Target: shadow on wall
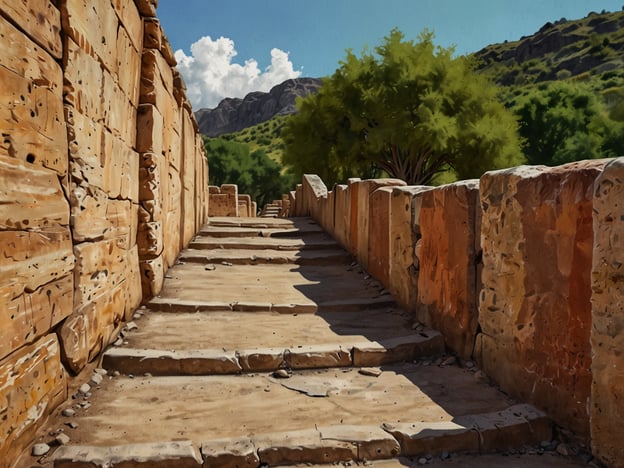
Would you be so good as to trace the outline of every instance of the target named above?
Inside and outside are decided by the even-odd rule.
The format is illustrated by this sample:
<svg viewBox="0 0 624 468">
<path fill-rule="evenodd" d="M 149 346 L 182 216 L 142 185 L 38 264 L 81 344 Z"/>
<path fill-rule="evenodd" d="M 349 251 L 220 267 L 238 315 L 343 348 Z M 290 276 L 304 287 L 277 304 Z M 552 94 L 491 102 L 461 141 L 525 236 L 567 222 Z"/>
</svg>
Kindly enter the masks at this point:
<svg viewBox="0 0 624 468">
<path fill-rule="evenodd" d="M 592 442 L 593 453 L 609 465 L 624 458 L 616 424 L 624 414 L 624 405 L 618 398 L 623 380 L 621 319 L 624 300 L 619 257 L 622 225 L 621 196 L 624 191 L 624 159 L 583 161 L 552 168 L 525 166 L 486 173 L 481 179 L 436 187 L 405 187 L 401 181 L 368 181 L 352 180 L 329 191 L 317 176 L 305 175 L 302 184 L 289 194 L 291 216 L 312 216 L 391 292 L 401 307 L 414 314 L 416 319 L 443 332 L 447 346 L 464 358 L 475 358 L 483 370 L 509 394 L 544 409 L 556 422 Z M 301 292 L 322 303 L 327 288 L 307 286 Z M 332 313 L 323 314 L 326 320 L 339 331 L 341 324 Z M 361 330 L 372 338 L 383 337 L 383 330 Z M 300 274 L 314 278 L 314 274 L 300 267 Z M 404 318 L 391 315 L 399 322 Z"/>
</svg>

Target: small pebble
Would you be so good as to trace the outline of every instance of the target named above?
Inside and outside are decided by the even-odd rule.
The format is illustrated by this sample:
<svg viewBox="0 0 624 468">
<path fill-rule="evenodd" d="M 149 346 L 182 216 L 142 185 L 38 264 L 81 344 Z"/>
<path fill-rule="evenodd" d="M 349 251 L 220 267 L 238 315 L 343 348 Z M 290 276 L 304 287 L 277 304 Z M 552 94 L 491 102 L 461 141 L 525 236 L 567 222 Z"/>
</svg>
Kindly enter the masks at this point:
<svg viewBox="0 0 624 468">
<path fill-rule="evenodd" d="M 138 329 L 138 327 L 136 324 L 136 323 L 131 321 L 126 324 L 125 329 L 128 331 L 130 331 Z"/>
<path fill-rule="evenodd" d="M 91 388 L 92 387 L 88 384 L 86 383 L 82 385 L 81 385 L 78 391 L 84 395 L 90 392 Z"/>
<path fill-rule="evenodd" d="M 97 368 L 93 371 L 97 374 L 104 376 L 108 374 L 108 371 L 105 369 L 101 368 Z"/>
<path fill-rule="evenodd" d="M 382 373 L 381 369 L 379 368 L 362 368 L 357 372 L 362 375 L 374 377 L 379 377 Z"/>
<path fill-rule="evenodd" d="M 283 369 L 277 369 L 273 374 L 274 377 L 279 378 L 289 378 L 290 376 L 290 375 L 287 370 Z"/>
<path fill-rule="evenodd" d="M 457 360 L 458 359 L 454 356 L 449 356 L 442 361 L 441 366 L 450 366 L 455 364 Z"/>
<path fill-rule="evenodd" d="M 73 429 L 76 429 L 78 426 L 78 424 L 72 421 L 73 422 L 70 422 L 66 423 L 67 426 Z"/>
<path fill-rule="evenodd" d="M 449 452 L 445 451 L 444 450 L 441 454 L 441 458 L 443 459 L 447 459 L 451 457 L 450 456 Z"/>
<path fill-rule="evenodd" d="M 142 316 L 142 315 L 138 313 L 134 313 L 136 314 L 133 314 L 133 319 L 136 320 L 140 319 Z"/>
<path fill-rule="evenodd" d="M 113 346 L 122 346 L 123 344 L 123 340 L 120 336 L 120 338 L 117 338 L 113 344 Z"/>
<path fill-rule="evenodd" d="M 63 433 L 61 433 L 57 435 L 55 439 L 59 445 L 65 445 L 69 443 L 70 442 L 70 438 L 67 434 Z"/>
<path fill-rule="evenodd" d="M 422 457 L 418 459 L 418 464 L 421 465 L 426 465 L 428 461 L 427 460 L 425 457 Z"/>
<path fill-rule="evenodd" d="M 90 381 L 91 381 L 92 384 L 97 385 L 101 384 L 103 377 L 101 374 L 94 373 L 91 377 Z"/>
<path fill-rule="evenodd" d="M 475 367 L 475 363 L 472 361 L 467 361 L 464 363 L 464 367 L 468 369 L 471 369 Z"/>
<path fill-rule="evenodd" d="M 71 417 L 75 416 L 76 412 L 73 408 L 67 408 L 62 411 L 62 415 L 66 417 Z"/>
<path fill-rule="evenodd" d="M 120 376 L 120 372 L 116 370 L 114 370 L 112 375 L 114 376 L 112 377 L 118 377 Z"/>
<path fill-rule="evenodd" d="M 46 454 L 50 451 L 50 447 L 48 444 L 44 443 L 38 443 L 33 446 L 32 451 L 32 455 L 35 456 L 42 456 Z"/>
</svg>

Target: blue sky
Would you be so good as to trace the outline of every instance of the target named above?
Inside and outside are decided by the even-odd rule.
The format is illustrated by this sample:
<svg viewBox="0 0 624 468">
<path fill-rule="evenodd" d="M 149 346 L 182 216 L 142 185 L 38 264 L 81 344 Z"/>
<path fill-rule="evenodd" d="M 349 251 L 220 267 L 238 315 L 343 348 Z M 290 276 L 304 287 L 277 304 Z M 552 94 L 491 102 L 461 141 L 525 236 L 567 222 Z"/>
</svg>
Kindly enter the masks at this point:
<svg viewBox="0 0 624 468">
<path fill-rule="evenodd" d="M 158 16 L 177 56 L 180 70 L 185 79 L 194 108 L 213 107 L 224 97 L 242 97 L 249 92 L 257 90 L 267 91 L 274 85 L 294 76 L 324 76 L 332 73 L 349 48 L 358 54 L 366 45 L 375 47 L 392 28 L 397 27 L 411 40 L 427 27 L 435 33 L 437 43 L 445 47 L 454 45 L 458 54 L 474 52 L 491 43 L 516 40 L 537 31 L 544 23 L 562 18 L 575 19 L 586 16 L 590 11 L 621 11 L 624 0 L 314 0 L 159 0 Z"/>
</svg>

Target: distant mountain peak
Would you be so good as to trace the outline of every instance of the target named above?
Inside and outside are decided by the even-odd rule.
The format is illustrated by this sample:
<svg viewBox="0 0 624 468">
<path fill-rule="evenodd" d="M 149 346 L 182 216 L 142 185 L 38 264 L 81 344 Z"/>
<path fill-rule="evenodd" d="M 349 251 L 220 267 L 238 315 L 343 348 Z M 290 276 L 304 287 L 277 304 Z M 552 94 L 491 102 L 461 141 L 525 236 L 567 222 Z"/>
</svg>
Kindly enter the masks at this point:
<svg viewBox="0 0 624 468">
<path fill-rule="evenodd" d="M 228 133 L 232 133 L 269 120 L 276 115 L 288 115 L 296 112 L 296 98 L 306 96 L 311 93 L 316 93 L 322 84 L 322 80 L 314 78 L 297 78 L 288 80 L 275 86 L 268 92 L 254 92 L 250 93 L 242 99 L 238 98 L 224 98 L 215 109 L 199 109 L 195 114 L 201 134 L 213 137 Z"/>
</svg>

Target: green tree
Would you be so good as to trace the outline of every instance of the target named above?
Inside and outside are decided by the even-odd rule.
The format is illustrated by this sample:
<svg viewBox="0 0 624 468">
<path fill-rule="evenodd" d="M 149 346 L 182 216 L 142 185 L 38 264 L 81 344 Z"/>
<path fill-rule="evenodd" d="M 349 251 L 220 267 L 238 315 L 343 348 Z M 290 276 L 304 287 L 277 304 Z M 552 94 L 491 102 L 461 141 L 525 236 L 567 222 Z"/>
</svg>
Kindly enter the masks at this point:
<svg viewBox="0 0 624 468">
<path fill-rule="evenodd" d="M 624 152 L 624 128 L 621 123 L 610 120 L 604 106 L 595 92 L 581 83 L 555 82 L 541 85 L 519 98 L 514 108 L 519 120 L 519 128 L 523 141 L 522 145 L 525 156 L 530 164 L 556 165 L 583 159 L 592 159 L 615 156 Z"/>
<path fill-rule="evenodd" d="M 318 173 L 328 184 L 354 176 L 368 176 L 383 173 L 405 180 L 408 184 L 428 184 L 440 173 L 451 171 L 459 178 L 477 177 L 487 170 L 522 163 L 514 116 L 497 101 L 497 88 L 486 77 L 473 73 L 473 63 L 468 57 L 453 57 L 453 50 L 436 47 L 433 43 L 433 33 L 424 31 L 417 42 L 404 40 L 403 34 L 395 29 L 374 52 L 364 51 L 359 58 L 350 51 L 336 72 L 326 80 L 318 93 L 298 102 L 299 112 L 288 120 L 282 134 L 286 145 L 282 161 L 298 176 L 306 172 Z"/>
<path fill-rule="evenodd" d="M 225 183 L 238 185 L 239 193 L 247 193 L 261 207 L 275 199 L 280 199 L 282 194 L 291 190 L 294 184 L 291 175 L 281 175 L 281 168 L 276 162 L 269 158 L 263 150 L 250 151 L 248 145 L 220 138 L 210 138 L 204 137 L 204 141 L 209 163 L 209 184 L 219 186 Z"/>
</svg>

